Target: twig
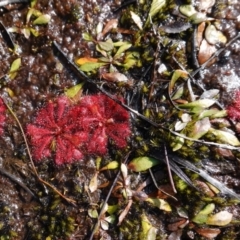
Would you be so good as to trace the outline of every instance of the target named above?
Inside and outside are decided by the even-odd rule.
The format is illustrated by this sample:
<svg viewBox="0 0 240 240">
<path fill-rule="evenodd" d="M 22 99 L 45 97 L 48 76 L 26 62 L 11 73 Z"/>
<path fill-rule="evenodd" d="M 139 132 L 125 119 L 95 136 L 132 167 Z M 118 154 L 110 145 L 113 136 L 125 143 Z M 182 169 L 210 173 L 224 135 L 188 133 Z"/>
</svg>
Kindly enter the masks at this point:
<svg viewBox="0 0 240 240">
<path fill-rule="evenodd" d="M 36 198 L 35 194 L 21 181 L 22 180 L 17 177 L 13 175 L 4 169 L 2 168 L 0 168 L 0 173 L 4 175 L 16 183 L 20 186 L 27 192 L 35 198 Z"/>
<path fill-rule="evenodd" d="M 162 188 L 159 187 L 157 183 L 154 175 L 151 169 L 148 169 L 152 180 L 156 188 L 162 192 L 166 195 L 172 198 L 177 201 L 177 198 L 176 198 L 162 189 Z"/>
<path fill-rule="evenodd" d="M 2 0 L 4 1 L 0 1 L 0 7 L 2 7 L 9 4 L 18 3 L 27 3 L 31 1 L 27 0 Z"/>
<path fill-rule="evenodd" d="M 68 198 L 65 196 L 58 190 L 52 185 L 44 180 L 40 177 L 37 171 L 34 163 L 32 157 L 30 149 L 28 144 L 27 139 L 21 124 L 19 120 L 16 115 L 10 107 L 6 102 L 4 99 L 4 102 L 9 111 L 16 121 L 19 127 L 23 138 L 25 143 L 28 155 L 34 172 L 38 180 L 43 184 L 49 187 L 50 188 L 59 195 L 65 200 L 70 203 L 76 206 L 76 201 L 70 198 Z"/>
<path fill-rule="evenodd" d="M 177 192 L 177 190 L 176 190 L 172 176 L 171 169 L 169 163 L 168 155 L 165 143 L 164 145 L 164 149 L 165 159 L 168 171 L 169 179 L 174 193 L 176 194 Z"/>
</svg>

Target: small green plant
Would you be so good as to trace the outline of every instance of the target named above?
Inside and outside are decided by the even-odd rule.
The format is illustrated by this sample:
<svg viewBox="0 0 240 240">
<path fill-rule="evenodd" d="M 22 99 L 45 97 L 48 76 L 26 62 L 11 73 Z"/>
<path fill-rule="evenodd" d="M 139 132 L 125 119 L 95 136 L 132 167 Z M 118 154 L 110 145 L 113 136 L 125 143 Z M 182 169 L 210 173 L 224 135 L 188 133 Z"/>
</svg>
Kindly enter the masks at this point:
<svg viewBox="0 0 240 240">
<path fill-rule="evenodd" d="M 48 24 L 51 19 L 51 17 L 49 14 L 45 14 L 34 8 L 37 2 L 36 0 L 32 1 L 31 2 L 31 6 L 28 11 L 26 18 L 26 22 L 24 26 L 18 27 L 15 26 L 8 28 L 9 33 L 10 32 L 23 34 L 27 40 L 31 35 L 31 34 L 36 37 L 40 36 L 39 35 L 39 31 L 34 27 L 37 25 L 41 25 Z M 33 21 L 29 21 L 33 18 L 35 19 Z"/>
</svg>

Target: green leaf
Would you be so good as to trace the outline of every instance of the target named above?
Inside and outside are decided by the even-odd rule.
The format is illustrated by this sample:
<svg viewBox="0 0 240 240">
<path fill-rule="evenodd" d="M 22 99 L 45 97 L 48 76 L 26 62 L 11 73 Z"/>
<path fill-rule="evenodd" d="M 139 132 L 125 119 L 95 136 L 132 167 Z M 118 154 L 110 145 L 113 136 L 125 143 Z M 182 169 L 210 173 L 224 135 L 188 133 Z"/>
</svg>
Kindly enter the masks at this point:
<svg viewBox="0 0 240 240">
<path fill-rule="evenodd" d="M 157 233 L 157 229 L 155 227 L 151 227 L 148 232 L 146 238 L 146 240 L 155 240 L 156 238 Z"/>
<path fill-rule="evenodd" d="M 119 207 L 117 203 L 116 205 L 108 205 L 108 207 L 107 212 L 111 215 L 117 211 Z"/>
<path fill-rule="evenodd" d="M 34 20 L 33 24 L 35 25 L 39 25 L 46 24 L 50 21 L 51 17 L 51 16 L 47 14 L 44 14 L 40 16 L 35 20 Z"/>
<path fill-rule="evenodd" d="M 39 36 L 39 32 L 35 29 L 34 28 L 30 28 L 30 32 L 36 37 L 38 37 Z"/>
<path fill-rule="evenodd" d="M 125 42 L 125 44 L 119 47 L 119 48 L 113 58 L 117 59 L 115 58 L 117 58 L 124 52 L 132 46 L 132 44 L 127 42 Z"/>
<path fill-rule="evenodd" d="M 160 164 L 159 160 L 149 157 L 145 156 L 144 156 L 143 157 L 139 157 L 134 159 L 129 163 L 128 168 L 136 172 L 139 172 L 149 170 L 147 169 L 151 168 L 156 165 Z"/>
<path fill-rule="evenodd" d="M 185 109 L 192 109 L 196 108 L 203 109 L 207 108 L 213 105 L 216 101 L 211 99 L 200 99 L 189 103 L 183 104 L 178 105 L 178 107 Z"/>
<path fill-rule="evenodd" d="M 140 234 L 140 239 L 147 240 L 155 240 L 156 238 L 156 228 L 154 228 L 144 213 L 141 217 L 142 232 Z"/>
<path fill-rule="evenodd" d="M 98 217 L 98 213 L 96 209 L 88 209 L 88 215 L 92 218 L 97 218 Z"/>
<path fill-rule="evenodd" d="M 31 0 L 31 7 L 34 7 L 36 5 L 37 1 L 38 0 Z"/>
<path fill-rule="evenodd" d="M 181 88 L 180 86 L 171 98 L 173 100 L 175 100 L 181 98 L 184 92 L 184 86 L 181 86 Z"/>
<path fill-rule="evenodd" d="M 112 161 L 110 162 L 105 166 L 98 171 L 101 171 L 106 170 L 117 169 L 119 166 L 119 162 L 117 161 Z"/>
<path fill-rule="evenodd" d="M 165 200 L 156 198 L 149 198 L 145 201 L 152 203 L 155 207 L 157 207 L 162 210 L 169 212 L 172 211 L 171 207 Z"/>
<path fill-rule="evenodd" d="M 128 61 L 127 59 L 123 65 L 126 71 L 127 70 L 131 68 L 136 65 L 137 65 L 138 60 L 136 59 L 128 59 Z"/>
<path fill-rule="evenodd" d="M 204 209 L 203 209 L 194 217 L 192 221 L 199 224 L 203 224 L 206 223 L 209 213 L 210 214 L 214 211 L 215 207 L 215 204 L 211 203 L 204 207 Z"/>
<path fill-rule="evenodd" d="M 145 26 L 148 25 L 149 21 L 150 23 L 150 19 L 152 19 L 159 11 L 165 4 L 166 2 L 166 0 L 153 0 L 151 6 L 148 16 L 148 18 L 145 24 Z"/>
<path fill-rule="evenodd" d="M 219 226 L 225 226 L 231 222 L 232 220 L 233 214 L 228 212 L 229 211 L 223 211 L 219 212 L 213 215 L 208 217 L 206 223 L 206 224 L 210 225 Z"/>
<path fill-rule="evenodd" d="M 209 118 L 205 117 L 207 118 L 203 118 L 203 119 L 196 122 L 188 135 L 188 137 L 195 139 L 199 139 L 200 138 L 208 132 L 211 126 L 211 124 L 209 120 Z"/>
<path fill-rule="evenodd" d="M 176 136 L 174 140 L 171 144 L 172 149 L 173 151 L 177 151 L 177 150 L 181 149 L 185 141 L 184 138 L 180 137 L 181 136 Z"/>
<path fill-rule="evenodd" d="M 130 43 L 129 42 L 123 41 L 119 41 L 117 42 L 113 42 L 114 47 L 119 47 L 126 44 L 126 43 Z"/>
<path fill-rule="evenodd" d="M 227 116 L 227 112 L 226 110 L 210 109 L 209 110 L 205 110 L 201 111 L 201 112 L 198 117 L 198 119 L 200 119 L 206 117 L 210 117 L 211 119 L 218 118 L 226 117 Z"/>
<path fill-rule="evenodd" d="M 105 57 L 102 57 L 98 58 L 98 61 L 101 62 L 108 64 L 111 63 L 111 59 Z"/>
<path fill-rule="evenodd" d="M 193 24 L 198 24 L 202 22 L 209 21 L 215 20 L 213 19 L 215 18 L 210 18 L 206 17 L 206 14 L 201 12 L 197 12 L 195 13 L 189 17 L 189 21 Z"/>
<path fill-rule="evenodd" d="M 232 133 L 220 130 L 216 130 L 216 129 L 211 128 L 210 127 L 209 132 L 215 135 L 218 141 L 234 146 L 240 146 L 240 143 L 237 137 L 234 135 Z"/>
<path fill-rule="evenodd" d="M 16 58 L 18 59 L 15 59 L 11 65 L 9 73 L 10 71 L 10 73 L 13 72 L 18 71 L 21 65 L 21 58 Z"/>
<path fill-rule="evenodd" d="M 188 77 L 188 73 L 186 71 L 180 70 L 179 69 L 174 71 L 172 76 L 168 87 L 169 92 L 170 94 L 173 90 L 174 86 L 176 82 L 179 78 L 182 78 L 186 80 Z"/>
<path fill-rule="evenodd" d="M 194 5 L 190 5 L 190 4 L 188 5 L 181 5 L 179 8 L 180 13 L 186 16 L 187 17 L 189 17 L 196 13 L 196 11 L 194 7 L 192 6 Z"/>
<path fill-rule="evenodd" d="M 101 41 L 98 42 L 98 46 L 103 50 L 107 52 L 112 51 L 114 47 L 113 43 L 111 39 L 109 39 L 105 42 Z"/>
<path fill-rule="evenodd" d="M 92 62 L 90 63 L 86 63 L 80 66 L 79 69 L 82 71 L 86 72 L 90 72 L 101 67 L 102 66 L 106 65 L 106 63 L 96 62 Z"/>
<path fill-rule="evenodd" d="M 30 19 L 33 14 L 34 9 L 32 8 L 30 8 L 27 13 L 26 20 L 26 24 L 28 24 L 30 20 Z"/>
<path fill-rule="evenodd" d="M 84 83 L 79 83 L 81 84 L 78 84 L 70 88 L 65 90 L 64 92 L 67 97 L 70 98 L 74 98 L 79 92 L 80 91 L 82 90 Z"/>
<path fill-rule="evenodd" d="M 83 32 L 82 37 L 85 41 L 92 41 L 93 39 L 93 37 L 88 33 L 84 33 Z"/>
<path fill-rule="evenodd" d="M 32 14 L 36 17 L 38 17 L 42 15 L 43 15 L 39 10 L 33 9 L 33 10 Z"/>
<path fill-rule="evenodd" d="M 117 216 L 111 215 L 103 219 L 106 221 L 111 224 L 112 224 L 116 221 L 116 217 Z"/>
</svg>

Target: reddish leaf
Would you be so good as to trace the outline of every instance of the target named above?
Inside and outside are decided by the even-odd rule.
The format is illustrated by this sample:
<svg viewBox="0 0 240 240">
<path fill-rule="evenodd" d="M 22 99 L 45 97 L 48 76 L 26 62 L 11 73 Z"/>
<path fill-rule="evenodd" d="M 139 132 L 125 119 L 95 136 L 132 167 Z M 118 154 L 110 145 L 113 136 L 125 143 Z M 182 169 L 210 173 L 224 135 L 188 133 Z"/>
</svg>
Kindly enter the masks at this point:
<svg viewBox="0 0 240 240">
<path fill-rule="evenodd" d="M 221 233 L 220 229 L 212 228 L 196 228 L 195 231 L 199 234 L 208 239 L 213 239 L 219 235 Z"/>
<path fill-rule="evenodd" d="M 43 159 L 51 156 L 55 156 L 55 162 L 58 166 L 64 163 L 70 163 L 75 160 L 80 160 L 84 157 L 79 147 L 88 139 L 88 134 L 84 132 L 79 124 L 78 117 L 75 112 L 69 101 L 66 97 L 60 97 L 54 102 L 50 102 L 40 110 L 35 118 L 33 123 L 27 125 L 27 133 L 30 138 L 30 142 L 33 148 L 33 156 L 35 160 L 39 161 Z"/>
</svg>

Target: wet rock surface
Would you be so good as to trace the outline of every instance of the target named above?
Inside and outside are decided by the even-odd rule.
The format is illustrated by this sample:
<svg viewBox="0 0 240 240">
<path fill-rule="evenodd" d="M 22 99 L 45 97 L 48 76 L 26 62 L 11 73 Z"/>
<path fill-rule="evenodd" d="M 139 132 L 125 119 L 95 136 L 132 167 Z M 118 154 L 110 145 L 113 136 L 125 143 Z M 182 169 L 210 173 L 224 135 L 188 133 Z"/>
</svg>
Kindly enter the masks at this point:
<svg viewBox="0 0 240 240">
<path fill-rule="evenodd" d="M 36 176 L 28 155 L 23 137 L 18 125 L 13 117 L 8 117 L 5 126 L 5 133 L 0 137 L 0 239 L 89 239 L 96 219 L 89 216 L 88 209 L 93 209 L 101 204 L 106 197 L 116 172 L 110 170 L 105 174 L 98 174 L 98 186 L 110 183 L 107 187 L 100 188 L 92 194 L 89 190 L 89 183 L 96 172 L 95 156 L 73 164 L 59 167 L 55 166 L 51 159 L 36 164 L 36 168 L 40 177 L 54 186 L 67 197 L 72 199 L 76 202 L 72 204 L 63 199 L 55 192 L 39 181 Z M 86 32 L 93 32 L 99 22 L 106 24 L 109 19 L 120 17 L 124 9 L 114 12 L 122 4 L 118 1 L 90 0 L 81 1 L 39 0 L 34 8 L 42 13 L 50 15 L 52 20 L 47 24 L 33 26 L 39 33 L 38 37 L 31 35 L 27 38 L 21 33 L 11 33 L 12 41 L 19 46 L 16 54 L 9 50 L 9 41 L 0 34 L 0 67 L 1 87 L 0 94 L 15 113 L 24 129 L 33 118 L 35 113 L 47 102 L 63 94 L 66 89 L 75 85 L 81 81 L 68 65 L 61 61 L 60 55 L 53 46 L 53 41 L 57 42 L 70 61 L 74 61 L 83 56 L 92 56 L 94 51 L 92 45 L 83 40 L 82 34 Z M 157 230 L 157 239 L 174 239 L 173 231 L 179 238 L 181 229 L 169 225 L 179 221 L 179 216 L 176 212 L 168 213 L 152 207 L 147 202 L 137 201 L 120 227 L 115 224 L 105 231 L 101 227 L 94 239 L 140 239 L 141 226 L 140 217 L 143 212 L 147 215 L 151 223 Z M 206 89 L 216 88 L 220 90 L 220 103 L 226 105 L 231 101 L 232 93 L 240 87 L 240 39 L 237 39 L 217 58 L 213 64 L 202 71 L 203 76 L 200 80 Z M 219 157 L 219 153 L 213 146 L 206 151 L 213 151 L 211 157 L 203 159 L 204 168 L 214 177 L 240 195 L 239 154 L 236 150 L 233 155 L 227 154 Z M 218 0 L 209 15 L 219 20 L 219 28 L 229 40 L 236 36 L 240 28 L 240 4 L 237 0 L 228 1 Z M 29 10 L 29 4 L 22 3 L 3 6 L 0 10 L 0 20 L 8 30 L 14 26 L 23 29 L 27 26 L 26 17 Z M 234 205 L 233 201 L 224 196 L 214 199 L 214 202 L 233 214 L 235 222 L 231 225 L 222 228 L 216 239 L 239 239 L 239 205 Z M 196 196 L 194 190 L 190 189 L 187 195 L 183 194 L 179 196 L 178 201 L 170 200 L 173 207 L 185 206 L 192 215 L 206 204 L 200 194 L 198 206 L 195 206 Z M 153 110 L 158 102 L 160 92 L 158 82 L 163 87 L 162 78 L 151 85 L 158 85 L 154 91 L 152 101 L 139 94 L 140 101 L 131 103 L 134 107 L 138 104 L 137 109 L 143 110 L 146 104 Z M 181 239 L 208 239 L 196 232 L 191 225 L 184 229 Z M 21 66 L 14 79 L 10 79 L 8 74 L 11 64 L 17 57 L 21 57 Z M 134 137 L 142 137 L 151 135 L 150 127 L 145 123 L 137 131 Z M 115 157 L 122 160 L 127 153 L 112 150 L 106 158 L 105 164 Z M 130 71 L 131 77 L 136 79 L 141 77 L 151 63 L 139 69 Z M 179 68 L 177 63 L 165 56 L 166 54 L 173 55 L 170 49 L 162 54 L 170 68 Z M 133 180 L 132 187 L 136 186 L 147 178 L 145 174 L 140 174 Z M 136 151 L 145 151 L 144 140 L 143 143 L 132 143 L 131 147 Z M 125 208 L 125 202 L 114 197 L 109 204 L 119 204 L 121 210 Z M 165 19 L 160 25 L 169 24 L 179 18 L 172 13 L 171 18 Z M 161 174 L 160 181 L 168 188 L 166 169 Z M 95 88 L 90 84 L 84 88 L 84 94 L 96 92 Z M 181 42 L 185 47 L 186 37 L 179 40 L 177 34 L 170 35 L 172 39 Z M 188 56 L 184 56 L 182 61 L 188 69 Z M 143 81 L 149 83 L 150 75 L 148 71 Z M 128 90 L 118 90 L 130 98 Z M 122 28 L 126 27 L 122 18 Z M 199 151 L 198 145 L 193 155 Z M 133 3 L 133 8 L 137 7 L 137 3 Z M 155 144 L 147 140 L 148 145 Z M 110 91 L 115 92 L 110 85 Z M 191 211 L 191 203 L 194 207 Z M 221 47 L 220 43 L 217 48 Z"/>
</svg>

